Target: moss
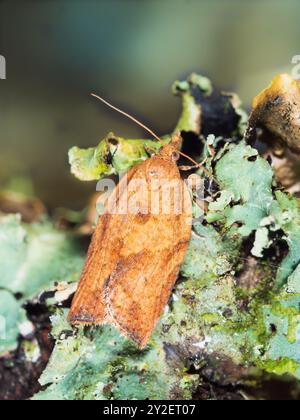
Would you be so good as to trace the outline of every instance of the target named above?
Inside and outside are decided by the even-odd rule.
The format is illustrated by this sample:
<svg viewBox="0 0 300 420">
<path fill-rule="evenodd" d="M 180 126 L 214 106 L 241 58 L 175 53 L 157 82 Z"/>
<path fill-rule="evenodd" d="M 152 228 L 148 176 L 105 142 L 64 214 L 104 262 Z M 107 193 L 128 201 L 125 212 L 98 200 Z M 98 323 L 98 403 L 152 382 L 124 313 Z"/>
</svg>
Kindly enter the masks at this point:
<svg viewBox="0 0 300 420">
<path fill-rule="evenodd" d="M 287 358 L 283 358 L 275 361 L 271 360 L 261 363 L 260 367 L 266 371 L 266 372 L 273 373 L 278 375 L 282 375 L 286 374 L 295 375 L 296 372 L 299 367 L 299 366 L 297 362 Z"/>
</svg>

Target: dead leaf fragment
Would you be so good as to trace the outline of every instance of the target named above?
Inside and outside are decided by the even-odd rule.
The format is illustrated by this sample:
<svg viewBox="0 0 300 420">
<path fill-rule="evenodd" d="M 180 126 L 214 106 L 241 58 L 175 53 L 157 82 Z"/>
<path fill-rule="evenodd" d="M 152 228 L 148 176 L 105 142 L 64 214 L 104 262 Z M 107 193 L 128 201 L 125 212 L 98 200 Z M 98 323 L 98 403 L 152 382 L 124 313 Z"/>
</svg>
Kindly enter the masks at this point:
<svg viewBox="0 0 300 420">
<path fill-rule="evenodd" d="M 292 194 L 300 193 L 300 162 L 299 155 L 293 153 L 287 150 L 282 158 L 278 158 L 277 156 L 272 156 L 272 164 L 275 172 L 276 178 L 285 189 Z"/>
<path fill-rule="evenodd" d="M 278 148 L 278 144 L 285 148 L 286 147 L 295 153 L 300 153 L 300 83 L 287 74 L 282 74 L 275 77 L 269 87 L 256 96 L 253 102 L 253 110 L 249 120 L 249 124 L 246 136 L 250 142 L 256 135 L 256 129 L 261 128 L 266 131 L 264 137 L 273 149 Z"/>
</svg>

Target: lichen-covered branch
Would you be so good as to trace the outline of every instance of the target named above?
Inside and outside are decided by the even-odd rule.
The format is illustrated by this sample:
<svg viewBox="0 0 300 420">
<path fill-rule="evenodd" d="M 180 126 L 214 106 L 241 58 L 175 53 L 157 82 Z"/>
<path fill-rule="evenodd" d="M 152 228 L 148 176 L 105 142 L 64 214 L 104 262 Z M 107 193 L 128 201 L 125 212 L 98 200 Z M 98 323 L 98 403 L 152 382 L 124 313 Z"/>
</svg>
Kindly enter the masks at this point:
<svg viewBox="0 0 300 420">
<path fill-rule="evenodd" d="M 173 89 L 183 100 L 183 111 L 175 130 L 181 130 L 184 147 L 191 148 L 199 161 L 205 158 L 206 172 L 195 170 L 194 209 L 194 222 L 192 236 L 180 276 L 164 313 L 147 347 L 142 351 L 111 326 L 72 328 L 66 321 L 70 295 L 75 291 L 73 281 L 78 280 L 83 261 L 82 247 L 78 239 L 54 228 L 47 222 L 25 226 L 15 216 L 0 218 L 0 257 L 3 262 L 0 275 L 0 314 L 8 319 L 10 333 L 5 340 L 0 341 L 0 354 L 14 350 L 27 321 L 24 304 L 46 290 L 56 291 L 43 301 L 51 313 L 52 331 L 56 344 L 48 365 L 40 380 L 44 388 L 34 399 L 192 399 L 204 380 L 223 386 L 248 386 L 248 392 L 267 374 L 289 377 L 299 382 L 300 373 L 300 200 L 283 191 L 276 181 L 273 166 L 242 138 L 245 127 L 245 116 L 235 95 L 217 92 L 208 79 L 193 74 L 186 81 L 176 82 Z M 108 175 L 122 173 L 159 150 L 160 144 L 153 140 L 129 140 L 110 134 L 97 146 L 86 150 L 74 148 L 70 151 L 71 171 L 80 180 L 97 180 Z M 64 286 L 54 286 L 54 282 L 63 282 Z M 172 133 L 162 141 L 169 142 Z"/>
<path fill-rule="evenodd" d="M 300 232 L 299 218 L 300 214 L 298 201 L 279 191 L 273 191 L 272 169 L 267 161 L 260 157 L 254 149 L 242 142 L 236 145 L 227 145 L 215 165 L 214 175 L 219 188 L 218 198 L 209 207 L 204 223 L 196 222 L 186 259 L 181 271 L 183 279 L 175 288 L 170 302 L 147 348 L 142 351 L 125 339 L 112 327 L 71 329 L 65 322 L 65 314 L 59 311 L 53 320 L 57 344 L 49 365 L 41 379 L 43 385 L 52 384 L 35 398 L 98 399 L 191 398 L 199 380 L 195 374 L 189 373 L 191 366 L 204 376 L 210 365 L 214 376 L 210 379 L 224 384 L 242 382 L 247 383 L 257 377 L 257 370 L 281 375 L 287 373 L 300 379 L 300 340 L 298 332 L 300 325 L 299 265 L 300 261 L 300 242 L 296 239 Z M 276 261 L 269 257 L 279 241 L 284 241 L 289 249 L 287 255 L 283 255 Z M 254 233 L 255 240 L 247 253 L 244 249 L 245 241 L 250 241 Z M 265 229 L 265 235 L 261 235 L 261 229 Z"/>
</svg>

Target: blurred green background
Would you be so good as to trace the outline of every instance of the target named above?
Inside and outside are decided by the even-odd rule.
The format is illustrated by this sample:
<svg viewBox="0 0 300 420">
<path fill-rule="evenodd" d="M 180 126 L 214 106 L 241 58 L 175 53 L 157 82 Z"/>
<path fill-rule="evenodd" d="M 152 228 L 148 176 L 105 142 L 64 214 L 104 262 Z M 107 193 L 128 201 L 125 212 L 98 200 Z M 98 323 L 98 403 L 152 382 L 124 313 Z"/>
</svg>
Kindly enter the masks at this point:
<svg viewBox="0 0 300 420">
<path fill-rule="evenodd" d="M 124 136 L 144 136 L 140 129 L 89 97 L 90 91 L 96 91 L 140 118 L 160 134 L 168 132 L 173 128 L 180 111 L 180 102 L 169 93 L 173 80 L 184 77 L 192 71 L 198 71 L 212 78 L 216 85 L 225 90 L 236 90 L 248 107 L 254 95 L 265 86 L 276 73 L 292 70 L 291 58 L 300 52 L 300 0 L 157 0 L 76 0 L 4 1 L 0 3 L 0 53 L 7 59 L 7 80 L 0 80 L 0 182 L 2 187 L 13 177 L 30 177 L 33 181 L 35 192 L 49 207 L 68 206 L 75 209 L 81 207 L 95 187 L 93 183 L 84 184 L 70 177 L 66 151 L 73 145 L 84 146 L 94 145 L 110 130 Z"/>
</svg>

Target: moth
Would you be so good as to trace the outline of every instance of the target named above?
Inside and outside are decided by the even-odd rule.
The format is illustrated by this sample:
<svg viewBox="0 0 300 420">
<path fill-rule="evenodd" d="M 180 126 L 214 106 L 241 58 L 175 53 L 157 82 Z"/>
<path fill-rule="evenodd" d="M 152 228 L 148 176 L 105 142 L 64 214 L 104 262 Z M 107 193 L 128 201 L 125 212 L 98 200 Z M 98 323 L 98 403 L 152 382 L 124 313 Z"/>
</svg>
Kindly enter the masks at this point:
<svg viewBox="0 0 300 420">
<path fill-rule="evenodd" d="M 177 164 L 180 152 L 176 149 L 181 135 L 177 133 L 172 139 L 171 144 L 163 146 L 158 154 L 154 155 L 130 170 L 117 186 L 107 201 L 104 213 L 99 220 L 92 239 L 77 291 L 74 297 L 67 320 L 72 324 L 97 325 L 108 323 L 113 325 L 124 335 L 131 339 L 141 348 L 145 347 L 169 299 L 185 256 L 192 229 L 192 203 L 188 189 L 181 177 Z M 153 181 L 163 181 L 158 185 L 177 184 L 177 190 L 170 193 L 167 213 L 161 210 L 164 204 L 164 197 L 159 189 L 159 199 L 153 207 Z M 135 212 L 128 210 L 128 191 L 135 199 Z M 143 189 L 136 190 L 136 180 L 143 180 Z M 127 114 L 98 97 L 101 100 L 118 111 L 128 116 Z M 125 212 L 115 211 L 125 207 Z M 158 138 L 150 129 L 144 127 Z M 132 116 L 128 117 L 136 121 Z"/>
</svg>

